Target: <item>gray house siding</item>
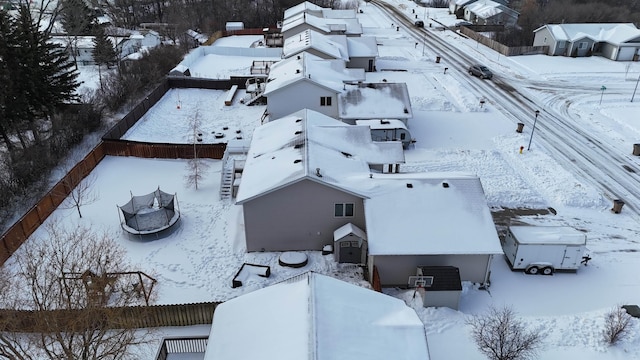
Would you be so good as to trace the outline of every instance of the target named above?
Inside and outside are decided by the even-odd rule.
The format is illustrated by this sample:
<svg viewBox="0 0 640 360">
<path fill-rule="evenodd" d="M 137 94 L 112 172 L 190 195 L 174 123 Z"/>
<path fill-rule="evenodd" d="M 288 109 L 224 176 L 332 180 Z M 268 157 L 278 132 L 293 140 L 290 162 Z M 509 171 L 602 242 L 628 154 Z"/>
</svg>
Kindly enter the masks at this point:
<svg viewBox="0 0 640 360">
<path fill-rule="evenodd" d="M 612 60 L 616 60 L 615 55 L 617 54 L 618 50 L 618 46 L 616 45 L 611 44 L 607 43 L 602 43 L 600 49 L 602 56 Z"/>
<path fill-rule="evenodd" d="M 292 113 L 305 108 L 319 112 L 336 119 L 338 114 L 337 105 L 337 93 L 322 87 L 309 81 L 299 81 L 267 95 L 267 111 L 271 119 L 277 119 L 288 115 Z M 321 106 L 321 97 L 331 97 L 331 106 Z"/>
<path fill-rule="evenodd" d="M 564 47 L 561 50 L 558 45 L 558 44 L 550 31 L 546 26 L 535 33 L 534 39 L 533 46 L 549 46 L 548 55 L 554 56 L 559 55 L 563 55 Z"/>
<path fill-rule="evenodd" d="M 375 71 L 375 58 L 373 57 L 351 57 L 347 65 L 348 68 L 360 68 L 365 70 L 365 72 L 371 72 Z"/>
<path fill-rule="evenodd" d="M 303 23 L 301 24 L 296 26 L 287 30 L 287 31 L 283 32 L 283 39 L 285 40 L 292 36 L 295 36 L 300 33 L 306 30 L 313 30 L 321 33 L 326 34 L 324 31 L 308 24 L 309 23 Z"/>
<path fill-rule="evenodd" d="M 589 55 L 593 47 L 594 41 L 589 38 L 583 38 L 572 42 L 569 49 L 568 55 L 571 56 L 583 57 Z"/>
<path fill-rule="evenodd" d="M 333 244 L 333 231 L 350 222 L 364 230 L 365 226 L 363 200 L 358 197 L 310 180 L 306 179 L 278 190 L 264 195 L 243 204 L 247 251 L 283 251 L 322 250 L 324 245 Z M 335 203 L 354 203 L 354 217 L 334 217 L 334 207 Z"/>
<path fill-rule="evenodd" d="M 448 307 L 453 309 L 458 310 L 459 305 L 460 291 L 431 291 L 427 288 L 422 290 L 423 302 L 424 307 Z"/>
<path fill-rule="evenodd" d="M 479 283 L 485 283 L 487 270 L 491 262 L 492 255 L 378 255 L 374 256 L 370 255 L 368 262 L 370 277 L 373 273 L 373 267 L 374 265 L 377 269 L 382 287 L 406 287 L 409 276 L 415 275 L 417 266 L 454 266 L 459 268 L 461 280 Z"/>
</svg>

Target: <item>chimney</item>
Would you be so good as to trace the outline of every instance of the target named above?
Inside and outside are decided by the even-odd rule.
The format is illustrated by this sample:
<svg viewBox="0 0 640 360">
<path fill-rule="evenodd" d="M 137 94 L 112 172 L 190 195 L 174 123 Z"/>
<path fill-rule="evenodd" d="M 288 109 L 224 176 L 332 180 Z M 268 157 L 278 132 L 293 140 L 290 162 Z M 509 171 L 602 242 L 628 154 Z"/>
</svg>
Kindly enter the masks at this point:
<svg viewBox="0 0 640 360">
<path fill-rule="evenodd" d="M 316 176 L 318 177 L 322 177 L 322 174 L 320 172 L 320 168 L 316 168 Z"/>
</svg>

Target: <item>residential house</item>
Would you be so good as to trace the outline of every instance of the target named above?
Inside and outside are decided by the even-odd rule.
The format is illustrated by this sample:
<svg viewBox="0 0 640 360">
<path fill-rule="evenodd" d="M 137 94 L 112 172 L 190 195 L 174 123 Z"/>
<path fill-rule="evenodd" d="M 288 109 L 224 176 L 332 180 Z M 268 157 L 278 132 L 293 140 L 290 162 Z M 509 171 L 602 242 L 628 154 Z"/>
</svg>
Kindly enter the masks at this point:
<svg viewBox="0 0 640 360">
<path fill-rule="evenodd" d="M 449 13 L 451 14 L 455 14 L 457 18 L 463 18 L 464 16 L 464 6 L 472 3 L 478 0 L 449 0 Z"/>
<path fill-rule="evenodd" d="M 283 58 L 289 58 L 304 52 L 317 56 L 323 59 L 340 59 L 346 62 L 349 60 L 348 48 L 346 42 L 346 36 L 336 36 L 331 38 L 311 29 L 307 29 L 293 36 L 286 38 L 283 45 Z"/>
<path fill-rule="evenodd" d="M 338 97 L 338 118 L 343 121 L 350 124 L 355 124 L 357 120 L 378 119 L 394 119 L 402 121 L 406 126 L 409 120 L 413 116 L 408 89 L 405 83 L 395 83 L 381 82 L 379 83 L 368 83 L 346 84 Z"/>
<path fill-rule="evenodd" d="M 334 118 L 338 118 L 338 95 L 342 90 L 347 82 L 357 82 L 365 80 L 365 73 L 363 69 L 347 69 L 344 60 L 326 60 L 312 54 L 304 52 L 272 65 L 269 72 L 263 96 L 267 98 L 267 111 L 270 119 L 276 119 L 305 108 L 317 111 Z"/>
<path fill-rule="evenodd" d="M 357 359 L 380 360 L 394 359 L 403 360 L 429 360 L 429 353 L 424 325 L 413 309 L 407 306 L 402 300 L 327 276 L 313 273 L 306 273 L 280 283 L 245 294 L 220 304 L 216 309 L 204 360 L 264 359 L 269 360 L 293 359 L 300 360 L 350 360 Z"/>
<path fill-rule="evenodd" d="M 312 29 L 321 33 L 329 35 L 335 35 L 358 36 L 362 35 L 363 29 L 357 18 L 325 18 L 316 16 L 303 12 L 283 20 L 281 31 L 285 40 L 288 38 L 308 29 Z"/>
<path fill-rule="evenodd" d="M 56 35 L 51 37 L 50 42 L 61 46 L 69 55 L 71 60 L 75 61 L 77 65 L 94 65 L 95 63 L 93 56 L 94 42 L 95 36 L 83 36 L 61 35 Z"/>
<path fill-rule="evenodd" d="M 373 172 L 396 171 L 404 160 L 403 148 L 399 142 L 386 142 L 374 143 L 371 139 L 370 129 L 365 126 L 351 126 L 317 112 L 305 109 L 270 122 L 255 129 L 244 167 L 235 203 L 243 207 L 247 251 L 322 250 L 324 246 L 334 244 L 334 231 L 349 223 L 366 230 L 365 224 L 363 183 Z"/>
<path fill-rule="evenodd" d="M 518 20 L 519 14 L 518 12 L 499 2 L 490 0 L 477 0 L 477 1 L 464 5 L 464 19 L 476 25 L 503 25 L 506 27 L 512 27 L 516 25 Z"/>
<path fill-rule="evenodd" d="M 348 68 L 361 68 L 369 72 L 375 70 L 375 61 L 378 55 L 377 44 L 375 37 L 348 37 L 344 35 L 325 35 L 310 29 L 308 29 L 288 38 L 284 41 L 283 52 L 283 57 L 288 58 L 304 52 L 310 53 L 324 59 L 341 59 L 345 61 Z"/>
<path fill-rule="evenodd" d="M 144 49 L 149 49 L 161 45 L 162 39 L 159 33 L 153 30 L 142 30 L 128 31 L 128 30 L 123 34 L 118 35 L 118 39 L 115 46 L 116 52 L 121 59 L 129 58 L 134 54 L 139 52 Z"/>
<path fill-rule="evenodd" d="M 461 280 L 484 284 L 489 281 L 490 268 L 493 257 L 502 253 L 499 239 L 480 179 L 475 174 L 446 172 L 442 173 L 419 173 L 377 174 L 373 177 L 386 191 L 381 191 L 365 200 L 364 205 L 366 229 L 368 240 L 368 267 L 371 281 L 376 268 L 382 287 L 407 286 L 408 277 L 416 274 L 416 269 L 421 266 L 453 266 L 459 269 Z"/>
<path fill-rule="evenodd" d="M 309 110 L 304 110 L 256 128 L 247 157 L 235 203 L 243 207 L 247 251 L 321 250 L 338 242 L 350 233 L 364 241 L 351 245 L 355 248 L 367 247 L 367 264 L 371 282 L 376 272 L 382 286 L 407 286 L 409 277 L 415 276 L 418 266 L 454 266 L 459 268 L 461 280 L 487 284 L 492 257 L 503 252 L 478 176 L 465 173 L 400 173 L 400 164 L 405 163 L 401 142 L 373 142 L 369 126 L 348 125 Z M 343 230 L 348 223 L 351 229 L 362 229 L 364 235 L 355 230 Z"/>
<path fill-rule="evenodd" d="M 409 147 L 414 141 L 405 123 L 400 120 L 394 119 L 377 119 L 373 120 L 355 120 L 356 125 L 364 125 L 370 127 L 373 141 L 400 141 L 405 149 Z"/>
<path fill-rule="evenodd" d="M 548 55 L 575 56 L 580 57 L 584 56 L 597 55 L 616 61 L 637 61 L 640 57 L 640 31 L 633 23 L 585 23 L 583 24 L 548 24 L 534 30 L 533 46 L 549 46 Z"/>
</svg>

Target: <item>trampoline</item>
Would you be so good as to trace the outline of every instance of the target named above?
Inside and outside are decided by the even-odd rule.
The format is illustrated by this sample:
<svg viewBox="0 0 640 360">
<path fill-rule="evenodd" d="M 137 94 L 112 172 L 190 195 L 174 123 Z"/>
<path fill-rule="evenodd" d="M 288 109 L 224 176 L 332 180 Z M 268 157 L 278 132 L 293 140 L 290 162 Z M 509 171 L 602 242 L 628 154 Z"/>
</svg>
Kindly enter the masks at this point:
<svg viewBox="0 0 640 360">
<path fill-rule="evenodd" d="M 131 195 L 131 200 L 122 206 L 118 206 L 122 229 L 130 234 L 139 236 L 154 235 L 157 237 L 162 233 L 168 232 L 177 223 L 180 218 L 180 213 L 176 194 L 165 193 L 159 188 L 155 191 L 146 195 L 136 196 Z"/>
</svg>

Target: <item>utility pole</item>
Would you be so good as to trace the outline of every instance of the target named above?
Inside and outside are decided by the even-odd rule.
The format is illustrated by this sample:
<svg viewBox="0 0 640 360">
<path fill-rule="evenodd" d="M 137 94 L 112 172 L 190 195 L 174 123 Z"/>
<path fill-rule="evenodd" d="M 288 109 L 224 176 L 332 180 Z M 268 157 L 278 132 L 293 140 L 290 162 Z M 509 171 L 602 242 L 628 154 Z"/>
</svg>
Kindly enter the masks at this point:
<svg viewBox="0 0 640 360">
<path fill-rule="evenodd" d="M 532 139 L 534 133 L 537 120 L 538 116 L 540 111 L 538 110 L 535 111 L 535 116 L 534 123 L 533 125 L 527 150 L 528 150 L 529 152 Z"/>
<path fill-rule="evenodd" d="M 631 102 L 633 102 L 637 88 L 638 88 L 638 84 L 640 81 L 640 75 L 639 75 L 637 80 L 636 83 L 633 94 L 631 100 Z"/>
</svg>

